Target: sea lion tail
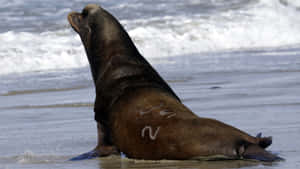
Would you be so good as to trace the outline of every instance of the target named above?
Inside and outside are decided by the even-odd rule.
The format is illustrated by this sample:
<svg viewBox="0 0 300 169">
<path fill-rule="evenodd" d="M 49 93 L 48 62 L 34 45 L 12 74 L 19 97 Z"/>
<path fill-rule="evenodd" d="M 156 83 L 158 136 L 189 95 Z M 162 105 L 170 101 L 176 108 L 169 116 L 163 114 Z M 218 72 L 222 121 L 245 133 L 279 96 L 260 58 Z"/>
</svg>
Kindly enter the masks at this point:
<svg viewBox="0 0 300 169">
<path fill-rule="evenodd" d="M 244 159 L 249 159 L 262 161 L 269 162 L 279 161 L 283 161 L 284 159 L 266 150 L 259 145 L 252 144 L 248 146 L 247 147 L 242 155 Z"/>
</svg>

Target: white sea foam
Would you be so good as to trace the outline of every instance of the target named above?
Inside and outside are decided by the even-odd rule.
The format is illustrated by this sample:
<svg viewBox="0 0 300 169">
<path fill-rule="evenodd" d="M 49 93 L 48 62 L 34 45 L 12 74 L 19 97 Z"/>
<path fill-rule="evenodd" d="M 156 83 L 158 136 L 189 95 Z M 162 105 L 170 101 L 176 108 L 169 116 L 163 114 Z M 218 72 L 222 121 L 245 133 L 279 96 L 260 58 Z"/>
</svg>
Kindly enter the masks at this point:
<svg viewBox="0 0 300 169">
<path fill-rule="evenodd" d="M 17 162 L 23 164 L 29 163 L 29 162 L 33 160 L 36 156 L 32 151 L 25 151 L 23 155 L 17 156 Z"/>
<path fill-rule="evenodd" d="M 300 8 L 300 1 L 294 0 L 279 0 L 279 2 L 285 5 L 290 6 L 296 8 Z"/>
<path fill-rule="evenodd" d="M 0 47 L 0 73 L 3 74 L 15 72 L 36 71 L 51 69 L 63 69 L 68 68 L 81 67 L 87 65 L 87 62 L 83 48 L 81 44 L 78 36 L 74 36 L 70 31 L 72 30 L 63 30 L 55 32 L 33 33 L 29 33 L 23 32 L 19 33 L 13 32 L 7 32 L 0 35 L 1 46 Z"/>
<path fill-rule="evenodd" d="M 295 10 L 299 4 L 288 0 L 261 0 L 257 3 L 253 3 L 240 9 L 224 10 L 223 12 L 213 13 L 206 18 L 201 15 L 189 16 L 179 15 L 159 17 L 155 17 L 145 20 L 140 18 L 136 20 L 121 20 L 127 29 L 130 35 L 143 55 L 148 59 L 204 52 L 211 52 L 249 48 L 279 47 L 300 44 L 300 25 L 299 10 Z M 1 43 L 0 50 L 0 74 L 4 74 L 17 72 L 38 71 L 42 71 L 52 69 L 64 69 L 82 67 L 88 65 L 84 50 L 79 37 L 69 28 L 64 28 L 60 30 L 39 33 L 17 32 L 12 31 L 1 33 L 0 38 Z"/>
<path fill-rule="evenodd" d="M 42 164 L 58 162 L 64 161 L 67 158 L 63 156 L 53 155 L 44 155 L 36 154 L 33 152 L 29 150 L 27 150 L 22 154 L 15 157 L 14 157 L 17 163 L 22 164 Z"/>
<path fill-rule="evenodd" d="M 213 15 L 209 18 L 211 19 L 203 18 L 190 19 L 185 17 L 167 18 L 165 22 L 168 23 L 162 26 L 160 25 L 155 26 L 151 25 L 146 25 L 142 27 L 137 27 L 129 31 L 138 43 L 139 48 L 141 49 L 142 53 L 151 57 L 159 57 L 194 53 L 246 48 L 254 48 L 273 47 L 291 45 L 300 43 L 300 19 L 294 16 L 299 15 L 299 12 L 292 10 L 288 7 L 281 5 L 279 1 L 269 0 L 263 0 L 259 3 L 255 4 L 247 9 L 236 11 L 227 11 L 217 15 Z"/>
</svg>

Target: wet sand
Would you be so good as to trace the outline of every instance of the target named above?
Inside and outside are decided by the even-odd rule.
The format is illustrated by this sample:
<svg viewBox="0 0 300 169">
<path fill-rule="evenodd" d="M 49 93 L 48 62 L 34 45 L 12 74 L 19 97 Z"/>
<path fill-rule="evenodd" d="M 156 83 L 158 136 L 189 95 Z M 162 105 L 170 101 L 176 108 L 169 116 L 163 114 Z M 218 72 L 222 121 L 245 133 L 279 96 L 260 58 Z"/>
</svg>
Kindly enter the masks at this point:
<svg viewBox="0 0 300 169">
<path fill-rule="evenodd" d="M 45 169 L 56 168 L 117 169 L 132 168 L 147 169 L 154 168 L 169 169 L 173 168 L 196 169 L 254 168 L 283 169 L 295 169 L 300 167 L 300 84 L 300 69 L 285 68 L 284 64 L 276 69 L 265 68 L 257 62 L 248 62 L 248 68 L 242 67 L 237 70 L 225 71 L 225 68 L 221 71 L 211 68 L 205 71 L 205 67 L 213 66 L 208 61 L 212 62 L 213 58 L 195 61 L 190 60 L 183 62 L 177 59 L 177 63 L 185 64 L 155 64 L 156 69 L 165 77 L 187 106 L 200 116 L 214 118 L 232 125 L 253 135 L 262 132 L 264 136 L 273 136 L 273 143 L 269 149 L 283 157 L 287 161 L 272 163 L 265 163 L 249 161 L 151 161 L 130 160 L 125 157 L 111 157 L 73 162 L 67 160 L 72 157 L 90 150 L 96 145 L 96 124 L 93 119 L 93 110 L 94 90 L 91 80 L 84 80 L 76 82 L 74 78 L 71 86 L 68 82 L 58 87 L 53 85 L 65 80 L 65 76 L 61 79 L 52 81 L 48 88 L 38 87 L 13 87 L 0 95 L 1 102 L 0 107 L 0 169 L 34 168 Z M 214 64 L 219 70 L 226 58 Z M 12 81 L 7 86 L 16 85 L 19 81 Z M 46 72 L 40 79 L 48 77 Z M 300 64 L 300 60 L 295 58 L 295 62 Z M 57 72 L 58 77 L 65 72 Z M 31 80 L 38 79 L 35 75 Z M 251 68 L 255 63 L 257 68 Z M 34 83 L 29 85 L 34 86 Z"/>
</svg>

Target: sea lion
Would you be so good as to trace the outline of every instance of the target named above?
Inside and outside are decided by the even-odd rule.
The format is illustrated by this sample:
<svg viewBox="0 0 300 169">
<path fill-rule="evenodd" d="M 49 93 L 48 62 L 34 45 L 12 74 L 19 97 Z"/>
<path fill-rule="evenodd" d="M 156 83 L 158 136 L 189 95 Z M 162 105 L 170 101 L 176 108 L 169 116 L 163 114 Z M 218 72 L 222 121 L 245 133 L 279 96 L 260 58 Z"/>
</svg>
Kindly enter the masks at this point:
<svg viewBox="0 0 300 169">
<path fill-rule="evenodd" d="M 108 12 L 99 6 L 94 4 L 90 4 L 85 7 L 81 13 L 71 12 L 68 16 L 68 20 L 72 27 L 80 36 L 86 51 L 90 66 L 96 90 L 96 98 L 94 107 L 95 117 L 98 128 L 98 144 L 94 150 L 74 158 L 71 160 L 76 160 L 116 154 L 123 152 L 127 157 L 132 158 L 150 160 L 170 159 L 175 160 L 198 159 L 254 159 L 264 161 L 273 161 L 281 159 L 281 158 L 265 150 L 272 142 L 271 137 L 252 136 L 236 128 L 213 119 L 201 118 L 196 115 L 184 105 L 175 93 L 138 51 L 130 37 L 120 23 Z"/>
</svg>

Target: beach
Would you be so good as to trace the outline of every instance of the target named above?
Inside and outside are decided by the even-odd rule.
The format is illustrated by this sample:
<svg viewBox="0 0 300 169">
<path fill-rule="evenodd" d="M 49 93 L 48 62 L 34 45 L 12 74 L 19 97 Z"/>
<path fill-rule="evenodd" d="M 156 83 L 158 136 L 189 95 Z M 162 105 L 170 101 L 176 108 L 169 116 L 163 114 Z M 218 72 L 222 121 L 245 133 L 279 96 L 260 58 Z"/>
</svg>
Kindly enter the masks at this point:
<svg viewBox="0 0 300 169">
<path fill-rule="evenodd" d="M 127 168 L 148 168 L 171 169 L 175 168 L 216 169 L 230 168 L 257 169 L 295 169 L 300 167 L 300 25 L 298 17 L 300 4 L 293 1 L 283 0 L 237 1 L 233 0 L 197 1 L 188 1 L 177 3 L 167 0 L 156 2 L 144 1 L 84 1 L 76 0 L 70 1 L 46 0 L 42 2 L 15 0 L 0 7 L 0 16 L 5 16 L 0 32 L 0 111 L 0 169 L 37 168 L 41 169 L 62 168 L 112 169 Z M 95 97 L 95 90 L 84 49 L 78 36 L 71 29 L 66 20 L 67 13 L 74 10 L 80 11 L 86 3 L 97 3 L 113 13 L 122 23 L 143 55 L 169 84 L 181 99 L 183 103 L 199 116 L 216 119 L 236 127 L 254 136 L 260 132 L 265 136 L 273 136 L 273 143 L 268 149 L 287 160 L 281 162 L 267 163 L 241 160 L 225 161 L 149 161 L 129 159 L 124 155 L 107 157 L 73 162 L 68 159 L 93 149 L 97 142 L 96 123 L 94 119 L 93 105 Z"/>
</svg>

